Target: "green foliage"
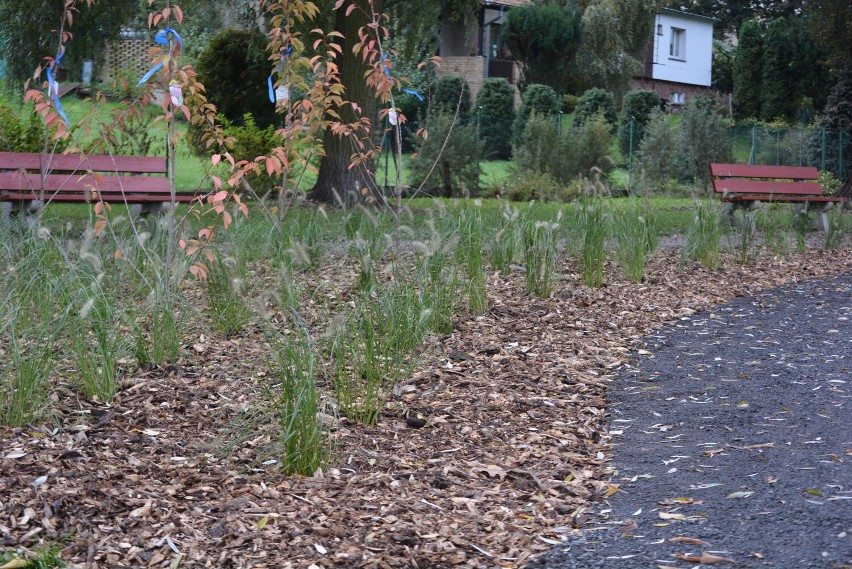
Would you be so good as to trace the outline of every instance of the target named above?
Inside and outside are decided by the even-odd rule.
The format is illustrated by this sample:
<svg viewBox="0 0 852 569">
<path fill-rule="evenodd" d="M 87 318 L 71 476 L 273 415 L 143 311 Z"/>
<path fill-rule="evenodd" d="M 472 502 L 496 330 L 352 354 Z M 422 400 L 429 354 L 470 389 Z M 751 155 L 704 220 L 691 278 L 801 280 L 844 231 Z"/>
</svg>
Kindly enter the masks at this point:
<svg viewBox="0 0 852 569">
<path fill-rule="evenodd" d="M 267 40 L 266 36 L 257 30 L 229 28 L 219 33 L 212 38 L 200 55 L 197 64 L 198 78 L 206 87 L 206 93 L 210 102 L 216 105 L 219 114 L 236 124 L 242 124 L 245 114 L 250 112 L 261 129 L 276 123 L 275 106 L 268 100 L 267 91 L 263 88 L 273 67 L 265 51 Z"/>
<path fill-rule="evenodd" d="M 248 323 L 251 316 L 247 305 L 243 297 L 243 283 L 234 277 L 229 267 L 220 256 L 213 261 L 208 263 L 208 272 L 205 288 L 209 310 L 214 329 L 218 330 L 226 334 L 231 334 L 242 330 Z"/>
<path fill-rule="evenodd" d="M 571 82 L 574 58 L 580 44 L 582 14 L 573 2 L 562 6 L 555 4 L 531 4 L 518 6 L 509 11 L 502 33 L 508 47 L 521 68 L 521 78 L 520 83 L 522 87 L 534 84 L 547 84 L 560 93 L 566 92 Z"/>
<path fill-rule="evenodd" d="M 623 154 L 628 154 L 631 149 L 635 150 L 639 148 L 654 110 L 659 110 L 661 106 L 661 99 L 655 91 L 647 90 L 635 90 L 627 93 L 623 101 L 622 114 L 622 119 L 619 134 L 619 140 L 621 148 Z"/>
<path fill-rule="evenodd" d="M 705 186 L 709 186 L 709 163 L 731 163 L 731 150 L 727 133 L 727 127 L 722 117 L 713 111 L 712 99 L 704 97 L 692 97 L 686 104 L 681 123 L 683 146 L 686 156 L 687 175 L 703 182 Z"/>
<path fill-rule="evenodd" d="M 557 92 L 547 85 L 535 84 L 527 86 L 523 93 L 520 108 L 518 112 L 514 127 L 515 138 L 519 137 L 524 131 L 526 127 L 526 123 L 531 114 L 535 113 L 545 117 L 553 117 L 558 115 L 561 107 Z"/>
<path fill-rule="evenodd" d="M 479 191 L 480 169 L 480 146 L 478 142 L 475 124 L 465 124 L 455 118 L 450 113 L 430 114 L 426 122 L 427 138 L 423 141 L 419 152 L 410 162 L 411 185 L 416 188 L 422 186 L 433 193 L 451 197 L 465 193 L 473 194 Z"/>
<path fill-rule="evenodd" d="M 514 101 L 514 90 L 512 86 L 505 78 L 488 78 L 483 82 L 483 86 L 478 93 L 476 103 L 478 109 L 479 133 L 484 158 L 492 160 L 508 160 L 511 156 L 511 135 L 515 118 Z"/>
<path fill-rule="evenodd" d="M 435 84 L 431 95 L 429 115 L 444 114 L 455 115 L 457 110 L 460 117 L 466 117 L 470 114 L 471 106 L 471 92 L 469 86 L 463 77 L 457 76 L 447 76 L 439 79 Z"/>
<path fill-rule="evenodd" d="M 659 110 L 655 110 L 651 114 L 647 128 L 633 165 L 633 171 L 641 176 L 640 188 L 647 194 L 659 189 L 671 186 L 682 175 L 684 155 L 678 125 L 670 121 L 667 115 Z"/>
<path fill-rule="evenodd" d="M 647 203 L 643 208 L 638 199 L 632 198 L 627 205 L 613 216 L 613 232 L 617 242 L 617 254 L 619 263 L 625 277 L 635 282 L 641 282 L 644 274 L 644 263 L 646 256 L 656 248 L 657 235 L 653 217 Z"/>
<path fill-rule="evenodd" d="M 316 383 L 315 356 L 312 343 L 301 322 L 295 321 L 293 325 L 294 331 L 289 338 L 282 336 L 268 320 L 264 327 L 264 333 L 271 345 L 278 373 L 278 382 L 268 386 L 269 395 L 277 415 L 278 435 L 282 456 L 282 469 L 285 475 L 298 474 L 304 476 L 311 476 L 324 465 L 328 454 L 322 431 L 322 420 L 319 414 L 319 400 Z"/>
<path fill-rule="evenodd" d="M 682 253 L 681 264 L 686 260 L 691 259 L 697 260 L 708 269 L 714 270 L 718 269 L 720 262 L 720 252 L 721 238 L 724 232 L 722 210 L 722 206 L 716 199 L 697 201 L 693 222 L 688 226 L 685 243 Z"/>
<path fill-rule="evenodd" d="M 805 20 L 799 16 L 792 18 L 779 18 L 769 23 L 765 34 L 763 58 L 763 71 L 761 87 L 761 118 L 766 121 L 781 119 L 789 121 L 795 119 L 802 100 L 807 97 L 812 99 L 817 109 L 823 106 L 829 84 L 821 67 L 823 54 L 816 49 L 807 33 Z"/>
<path fill-rule="evenodd" d="M 460 265 L 464 267 L 467 278 L 467 285 L 470 311 L 474 314 L 481 314 L 487 311 L 488 307 L 486 288 L 486 282 L 483 263 L 483 237 L 481 212 L 477 210 L 466 210 L 459 216 L 459 230 L 460 240 L 457 249 Z"/>
<path fill-rule="evenodd" d="M 577 106 L 579 101 L 579 97 L 571 94 L 567 94 L 562 96 L 562 109 L 563 113 L 568 114 L 573 113 Z"/>
<path fill-rule="evenodd" d="M 742 23 L 738 37 L 739 42 L 734 62 L 733 72 L 734 95 L 737 105 L 737 115 L 741 118 L 756 118 L 761 116 L 761 105 L 763 66 L 764 38 L 759 23 L 755 21 L 750 20 Z"/>
<path fill-rule="evenodd" d="M 34 153 L 43 152 L 46 138 L 44 123 L 41 118 L 35 111 L 32 105 L 19 105 L 0 97 L 0 151 L 11 152 L 25 152 Z M 68 141 L 63 140 L 50 143 L 49 148 L 61 153 L 68 145 Z"/>
<path fill-rule="evenodd" d="M 612 168 L 613 163 L 609 155 L 613 136 L 610 125 L 600 116 L 573 128 L 564 136 L 559 136 L 554 119 L 534 113 L 529 119 L 517 146 L 513 157 L 520 175 L 516 191 L 521 195 L 509 196 L 521 199 L 540 199 L 545 201 L 577 197 L 564 188 L 578 176 L 589 176 L 594 168 L 606 172 Z"/>
<path fill-rule="evenodd" d="M 830 92 L 827 103 L 816 125 L 821 128 L 814 132 L 811 146 L 814 163 L 823 168 L 823 145 L 825 160 L 824 168 L 834 173 L 837 177 L 842 178 L 849 176 L 852 171 L 852 65 L 841 72 L 836 83 Z"/>
<path fill-rule="evenodd" d="M 617 123 L 617 118 L 615 100 L 614 96 L 611 92 L 598 88 L 592 88 L 583 93 L 579 100 L 573 116 L 573 123 L 576 127 L 581 125 L 600 113 L 614 131 Z"/>
<path fill-rule="evenodd" d="M 655 0 L 598 0 L 587 4 L 582 20 L 583 30 L 583 41 L 577 56 L 577 68 L 582 87 L 599 87 L 621 94 L 628 90 L 633 78 L 641 73 L 643 67 L 642 63 L 648 40 L 653 33 L 654 15 L 659 3 Z"/>
<path fill-rule="evenodd" d="M 604 247 L 607 234 L 604 208 L 603 203 L 600 199 L 595 198 L 584 203 L 581 208 L 578 221 L 582 240 L 581 257 L 580 257 L 583 280 L 586 286 L 596 288 L 602 287 L 603 281 L 603 268 L 606 260 Z"/>
<path fill-rule="evenodd" d="M 33 72 L 44 56 L 56 56 L 58 45 L 57 29 L 63 12 L 65 2 L 43 1 L 34 3 L 26 0 L 3 0 L 0 4 L 0 49 L 6 60 L 6 70 L 9 77 L 17 81 L 22 81 L 32 76 Z M 68 80 L 80 80 L 82 61 L 90 58 L 96 62 L 102 60 L 107 42 L 118 38 L 122 26 L 127 24 L 139 9 L 139 0 L 110 0 L 94 2 L 90 7 L 84 2 L 77 2 L 79 11 L 73 15 L 73 25 L 70 30 L 73 34 L 73 40 L 69 44 L 61 66 Z"/>
<path fill-rule="evenodd" d="M 19 552 L 7 551 L 0 548 L 0 567 L 25 567 L 25 569 L 55 569 L 67 567 L 67 563 L 61 559 L 61 553 L 59 547 L 55 545 L 48 546 L 38 546 L 24 555 Z M 20 560 L 26 562 L 26 565 L 20 565 L 15 563 Z"/>
<path fill-rule="evenodd" d="M 556 231 L 559 225 L 550 222 L 537 220 L 527 215 L 523 223 L 524 243 L 525 281 L 527 291 L 541 298 L 547 298 L 551 293 L 555 277 L 556 243 Z"/>
</svg>

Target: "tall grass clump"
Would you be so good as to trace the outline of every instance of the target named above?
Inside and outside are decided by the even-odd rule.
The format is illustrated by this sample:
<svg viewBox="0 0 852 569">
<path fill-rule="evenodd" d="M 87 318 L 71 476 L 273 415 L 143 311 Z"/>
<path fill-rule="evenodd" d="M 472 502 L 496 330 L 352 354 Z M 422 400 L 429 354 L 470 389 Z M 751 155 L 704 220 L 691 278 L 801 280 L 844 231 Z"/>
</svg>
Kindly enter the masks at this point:
<svg viewBox="0 0 852 569">
<path fill-rule="evenodd" d="M 734 213 L 734 224 L 739 238 L 737 250 L 737 261 L 741 264 L 745 265 L 751 263 L 753 259 L 753 246 L 756 233 L 758 212 L 739 207 Z"/>
<path fill-rule="evenodd" d="M 789 224 L 781 223 L 773 216 L 768 211 L 767 214 L 757 217 L 757 223 L 763 237 L 763 246 L 773 254 L 782 257 L 787 257 L 790 253 L 792 249 L 792 239 Z"/>
<path fill-rule="evenodd" d="M 36 422 L 45 415 L 49 407 L 51 390 L 49 378 L 53 360 L 56 335 L 50 324 L 40 326 L 26 336 L 21 335 L 12 322 L 6 331 L 8 339 L 8 347 L 0 375 L 0 424 L 7 426 L 22 426 L 32 422 Z"/>
<path fill-rule="evenodd" d="M 96 397 L 102 401 L 111 402 L 119 390 L 118 371 L 118 363 L 123 347 L 123 340 L 120 328 L 120 319 L 116 313 L 115 308 L 104 291 L 96 290 L 83 306 L 78 315 L 72 333 L 73 350 L 84 394 L 90 398 Z"/>
<path fill-rule="evenodd" d="M 639 283 L 644 275 L 644 265 L 646 256 L 656 248 L 657 237 L 656 228 L 653 217 L 649 216 L 647 210 L 643 211 L 637 199 L 631 199 L 626 207 L 613 216 L 613 231 L 617 241 L 617 255 L 624 277 Z"/>
<path fill-rule="evenodd" d="M 720 253 L 721 239 L 724 232 L 722 206 L 713 200 L 702 200 L 697 202 L 693 223 L 688 226 L 681 262 L 693 258 L 711 270 L 717 270 L 720 264 Z"/>
<path fill-rule="evenodd" d="M 558 228 L 558 223 L 546 221 L 536 220 L 529 214 L 524 221 L 524 246 L 525 280 L 527 291 L 541 298 L 545 298 L 550 295 L 555 279 L 555 266 L 557 247 L 556 233 Z"/>
<path fill-rule="evenodd" d="M 796 247 L 798 253 L 804 253 L 806 246 L 806 240 L 810 225 L 809 213 L 807 207 L 803 206 L 804 207 L 795 207 L 793 213 L 792 225 L 794 231 Z"/>
<path fill-rule="evenodd" d="M 603 269 L 605 261 L 605 251 L 606 227 L 604 207 L 600 199 L 591 199 L 582 204 L 578 221 L 580 231 L 582 236 L 581 269 L 584 283 L 589 287 L 598 288 L 603 285 Z"/>
<path fill-rule="evenodd" d="M 319 411 L 319 401 L 316 383 L 316 360 L 311 340 L 302 323 L 295 322 L 290 337 L 283 337 L 268 321 L 264 327 L 264 333 L 271 346 L 277 369 L 277 382 L 268 386 L 268 392 L 277 417 L 278 436 L 282 457 L 282 469 L 286 475 L 296 474 L 310 476 L 323 466 L 327 457 L 327 445 L 324 439 Z"/>
<path fill-rule="evenodd" d="M 491 240 L 489 250 L 491 267 L 504 275 L 510 274 L 512 263 L 518 259 L 523 247 L 523 229 L 520 222 L 520 213 L 518 209 L 507 205 L 500 210 L 498 221 L 500 226 Z"/>
<path fill-rule="evenodd" d="M 177 317 L 174 303 L 154 301 L 142 306 L 141 310 L 128 310 L 125 316 L 125 320 L 131 331 L 133 339 L 132 350 L 139 367 L 148 367 L 161 364 L 177 362 L 182 338 L 182 333 L 180 323 Z"/>
<path fill-rule="evenodd" d="M 205 284 L 205 289 L 208 307 L 214 329 L 226 334 L 232 334 L 240 331 L 249 323 L 251 316 L 249 308 L 243 295 L 244 291 L 241 281 L 232 274 L 226 262 L 219 256 L 213 261 L 208 264 L 208 272 Z"/>
<path fill-rule="evenodd" d="M 828 250 L 841 248 L 849 233 L 849 223 L 848 216 L 845 216 L 841 207 L 835 207 L 827 214 L 828 224 L 827 230 L 824 237 L 824 248 Z"/>
<path fill-rule="evenodd" d="M 459 242 L 458 235 L 450 236 L 439 230 L 433 218 L 426 223 L 430 230 L 430 235 L 425 241 L 419 243 L 420 255 L 415 274 L 422 294 L 422 304 L 426 312 L 428 329 L 439 334 L 448 334 L 452 332 L 454 324 L 454 317 L 457 304 L 458 272 L 456 265 L 452 261 L 452 252 Z"/>
<path fill-rule="evenodd" d="M 383 312 L 388 304 L 367 298 L 357 303 L 355 308 L 339 326 L 331 333 L 328 345 L 329 364 L 328 377 L 334 390 L 339 412 L 351 420 L 368 425 L 375 425 L 382 410 L 395 385 L 410 370 L 412 358 L 409 347 L 412 341 L 403 323 L 409 318 L 405 315 L 391 316 L 392 323 L 388 323 L 388 314 Z"/>
<path fill-rule="evenodd" d="M 459 217 L 459 228 L 460 240 L 457 249 L 457 254 L 468 278 L 467 287 L 470 311 L 474 314 L 481 314 L 487 311 L 488 305 L 487 299 L 486 284 L 483 261 L 483 249 L 482 220 L 481 213 L 477 210 L 464 210 Z"/>
</svg>

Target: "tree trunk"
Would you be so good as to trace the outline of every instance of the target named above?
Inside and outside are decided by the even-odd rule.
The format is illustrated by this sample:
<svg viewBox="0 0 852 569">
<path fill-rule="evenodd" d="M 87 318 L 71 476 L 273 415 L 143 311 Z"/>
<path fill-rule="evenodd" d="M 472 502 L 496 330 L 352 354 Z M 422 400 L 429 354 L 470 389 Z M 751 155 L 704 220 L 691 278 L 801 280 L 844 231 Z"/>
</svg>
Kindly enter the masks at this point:
<svg viewBox="0 0 852 569">
<path fill-rule="evenodd" d="M 330 203 L 336 202 L 335 193 L 348 203 L 356 201 L 364 188 L 373 189 L 374 183 L 375 162 L 371 162 L 350 168 L 351 156 L 355 149 L 349 137 L 337 136 L 327 129 L 323 141 L 325 154 L 321 159 L 317 181 L 309 193 L 310 199 Z M 355 103 L 361 108 L 363 114 L 376 124 L 377 103 L 375 94 L 366 85 L 364 75 L 368 68 L 362 61 L 360 56 L 353 55 L 352 47 L 358 40 L 358 29 L 370 22 L 369 12 L 370 8 L 368 0 L 353 0 L 360 6 L 346 16 L 347 3 L 337 10 L 335 16 L 335 30 L 343 34 L 345 39 L 339 39 L 343 52 L 339 55 L 338 62 L 345 91 L 344 98 L 348 101 Z M 350 123 L 355 122 L 358 118 L 349 104 L 338 110 L 343 122 Z M 373 5 L 377 12 L 382 11 L 382 0 L 374 0 Z"/>
</svg>

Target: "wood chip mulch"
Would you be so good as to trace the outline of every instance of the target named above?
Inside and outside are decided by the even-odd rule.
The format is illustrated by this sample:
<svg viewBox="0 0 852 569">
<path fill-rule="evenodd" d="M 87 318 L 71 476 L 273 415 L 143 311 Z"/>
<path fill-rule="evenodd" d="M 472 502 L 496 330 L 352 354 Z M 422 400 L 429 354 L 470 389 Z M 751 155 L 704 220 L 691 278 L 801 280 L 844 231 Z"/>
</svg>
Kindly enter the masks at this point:
<svg viewBox="0 0 852 569">
<path fill-rule="evenodd" d="M 657 251 L 642 283 L 630 283 L 608 264 L 603 289 L 587 289 L 570 261 L 563 261 L 558 290 L 546 301 L 526 294 L 521 274 L 488 276 L 489 312 L 463 318 L 449 337 L 433 338 L 414 374 L 400 384 L 374 428 L 327 416 L 333 455 L 327 468 L 313 477 L 282 477 L 270 458 L 271 430 L 258 410 L 272 362 L 255 330 L 228 339 L 188 338 L 181 365 L 134 373 L 111 406 L 81 400 L 60 376 L 54 395 L 57 411 L 54 422 L 0 433 L 0 547 L 30 549 L 41 543 L 60 543 L 62 557 L 75 567 L 369 567 L 519 567 L 579 529 L 588 503 L 618 490 L 608 481 L 607 389 L 612 369 L 624 363 L 641 338 L 669 322 L 731 298 L 792 281 L 852 271 L 852 251 L 809 250 L 807 254 L 783 260 L 765 254 L 747 267 L 727 260 L 716 273 L 691 264 L 678 271 L 679 250 Z M 317 278 L 327 284 L 351 281 L 346 262 L 332 263 Z"/>
</svg>

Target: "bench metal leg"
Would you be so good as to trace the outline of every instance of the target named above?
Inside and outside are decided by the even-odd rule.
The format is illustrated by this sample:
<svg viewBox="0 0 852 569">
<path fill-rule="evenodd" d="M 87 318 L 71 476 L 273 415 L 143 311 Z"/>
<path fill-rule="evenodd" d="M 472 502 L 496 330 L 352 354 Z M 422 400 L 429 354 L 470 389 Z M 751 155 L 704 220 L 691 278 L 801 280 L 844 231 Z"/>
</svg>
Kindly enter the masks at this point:
<svg viewBox="0 0 852 569">
<path fill-rule="evenodd" d="M 833 202 L 829 202 L 823 207 L 818 210 L 811 224 L 816 230 L 825 233 L 829 231 L 829 222 L 828 213 L 834 204 Z M 808 203 L 798 203 L 794 205 L 794 211 L 796 216 L 802 215 L 808 217 L 811 210 Z"/>
</svg>

